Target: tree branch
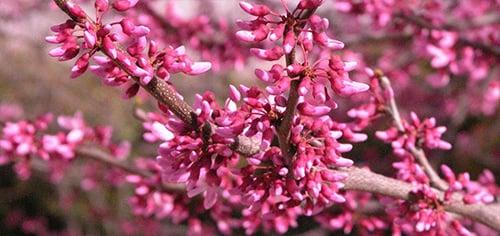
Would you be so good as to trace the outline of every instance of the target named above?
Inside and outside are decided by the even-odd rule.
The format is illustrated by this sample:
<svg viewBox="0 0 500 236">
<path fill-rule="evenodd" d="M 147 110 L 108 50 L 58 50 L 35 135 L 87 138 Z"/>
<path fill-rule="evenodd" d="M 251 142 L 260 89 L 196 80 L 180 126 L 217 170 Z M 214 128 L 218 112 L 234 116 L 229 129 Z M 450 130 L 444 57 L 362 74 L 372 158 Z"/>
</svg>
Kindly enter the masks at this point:
<svg viewBox="0 0 500 236">
<path fill-rule="evenodd" d="M 147 85 L 142 84 L 139 78 L 130 71 L 127 68 L 123 63 L 115 59 L 110 55 L 106 54 L 105 50 L 99 50 L 114 62 L 113 63 L 125 72 L 143 88 L 147 91 L 159 102 L 164 105 L 170 110 L 179 118 L 188 125 L 199 129 L 199 125 L 195 119 L 196 115 L 193 108 L 182 99 L 178 95 L 174 88 L 165 81 L 154 76 Z M 256 154 L 260 149 L 260 143 L 256 144 L 255 140 L 242 135 L 240 135 L 232 146 L 233 150 L 245 156 L 250 156 Z M 54 0 L 58 7 L 72 19 L 79 19 L 71 14 L 66 5 L 69 0 Z"/>
<path fill-rule="evenodd" d="M 76 150 L 76 153 L 79 155 L 90 158 L 94 160 L 102 163 L 106 165 L 120 169 L 127 173 L 140 176 L 146 178 L 153 176 L 151 172 L 135 168 L 115 159 L 115 158 L 108 153 L 94 147 L 81 147 Z M 178 184 L 174 184 L 164 183 L 159 187 L 161 191 L 170 192 L 185 192 L 185 186 Z"/>
<path fill-rule="evenodd" d="M 285 159 L 285 163 L 289 166 L 291 165 L 293 153 L 291 151 L 289 140 L 291 129 L 292 124 L 295 112 L 299 97 L 298 92 L 298 88 L 302 79 L 292 80 L 291 82 L 289 95 L 287 101 L 287 106 L 280 124 L 277 130 L 277 134 L 279 142 L 280 148 Z M 288 66 L 295 63 L 295 46 L 290 53 L 286 55 L 286 65 Z M 307 19 L 313 15 L 316 10 L 316 8 L 312 9 L 308 9 L 302 14 L 298 16 L 298 20 L 302 20 Z M 300 31 L 305 25 L 305 23 L 301 23 L 299 26 L 300 30 L 286 25 L 283 37 L 285 37 L 290 30 L 294 30 L 294 34 L 297 36 Z"/>
<path fill-rule="evenodd" d="M 367 169 L 354 167 L 340 169 L 336 171 L 347 174 L 347 178 L 344 180 L 345 190 L 361 191 L 396 198 L 394 199 L 410 200 L 411 192 L 414 188 L 411 184 L 375 173 Z M 494 229 L 500 232 L 500 214 L 494 214 L 500 212 L 500 207 L 481 204 L 472 204 L 468 205 L 464 204 L 460 195 L 455 194 L 450 201 L 444 201 L 444 193 L 437 189 L 433 189 L 438 195 L 446 211 L 458 214 L 463 216 L 485 224 Z M 128 173 L 142 176 L 143 177 L 150 177 L 152 173 L 129 166 L 116 160 L 109 154 L 99 149 L 87 147 L 77 149 L 77 153 L 81 155 L 115 168 L 121 169 Z M 186 190 L 183 185 L 175 184 L 164 184 L 160 187 L 162 191 L 171 192 L 182 192 Z"/>
<path fill-rule="evenodd" d="M 448 188 L 448 184 L 443 180 L 439 176 L 429 162 L 426 156 L 424 151 L 419 147 L 411 147 L 410 150 L 411 153 L 416 159 L 423 168 L 425 172 L 429 178 L 432 185 L 437 188 L 444 191 Z M 376 72 L 380 75 L 376 77 L 379 79 L 381 87 L 390 94 L 388 104 L 387 110 L 389 114 L 391 114 L 393 120 L 399 132 L 405 133 L 405 129 L 394 97 L 394 93 L 389 79 L 384 75 L 380 72 Z"/>
<path fill-rule="evenodd" d="M 348 175 L 344 182 L 346 190 L 351 190 L 367 192 L 389 196 L 397 199 L 410 200 L 411 192 L 413 188 L 411 184 L 398 180 L 374 173 L 369 170 L 355 167 L 338 170 Z M 454 195 L 450 201 L 444 201 L 444 193 L 437 189 L 432 189 L 436 192 L 446 211 L 460 215 L 484 224 L 495 230 L 500 232 L 500 207 L 491 205 L 479 204 L 464 204 L 461 196 L 457 194 Z"/>
</svg>

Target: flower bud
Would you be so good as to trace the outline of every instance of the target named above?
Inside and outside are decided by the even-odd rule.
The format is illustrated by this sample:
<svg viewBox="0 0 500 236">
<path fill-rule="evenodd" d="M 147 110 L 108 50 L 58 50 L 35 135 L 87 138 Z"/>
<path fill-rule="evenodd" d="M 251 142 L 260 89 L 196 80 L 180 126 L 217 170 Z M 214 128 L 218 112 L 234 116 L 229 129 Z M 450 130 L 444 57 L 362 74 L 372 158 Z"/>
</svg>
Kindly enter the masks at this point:
<svg viewBox="0 0 500 236">
<path fill-rule="evenodd" d="M 265 50 L 266 49 L 252 48 L 251 47 L 250 52 L 255 56 L 261 59 L 271 61 L 277 60 L 281 58 L 284 54 L 283 48 L 279 46 L 275 46 L 274 48 Z"/>
<path fill-rule="evenodd" d="M 79 18 L 85 18 L 87 17 L 85 12 L 81 9 L 81 7 L 72 2 L 68 2 L 70 1 L 66 2 L 66 6 L 69 11 L 70 12 L 72 16 Z"/>
<path fill-rule="evenodd" d="M 331 49 L 336 50 L 344 48 L 344 43 L 340 41 L 332 39 L 327 36 L 325 32 L 320 32 L 322 33 L 313 33 L 313 35 L 314 41 L 318 42 L 321 45 L 325 47 L 327 47 Z"/>
<path fill-rule="evenodd" d="M 110 38 L 111 37 L 104 37 L 103 42 L 103 48 L 104 52 L 106 52 L 112 59 L 116 59 L 118 56 L 118 52 L 116 48 L 116 47 L 113 42 Z"/>
<path fill-rule="evenodd" d="M 118 11 L 125 11 L 133 7 L 137 4 L 139 0 L 115 0 L 113 3 L 113 8 L 114 8 Z"/>
<path fill-rule="evenodd" d="M 234 86 L 233 85 L 229 85 L 230 93 L 230 97 L 232 101 L 237 102 L 241 100 L 241 94 L 238 89 Z"/>
<path fill-rule="evenodd" d="M 303 103 L 298 104 L 297 108 L 301 114 L 308 116 L 322 116 L 328 114 L 331 110 L 331 108 L 327 106 L 317 106 L 311 105 L 307 103 L 303 102 Z"/>
<path fill-rule="evenodd" d="M 193 75 L 198 75 L 204 73 L 209 70 L 211 69 L 212 65 L 210 62 L 196 62 L 188 66 L 188 70 L 186 73 L 186 74 Z"/>
<path fill-rule="evenodd" d="M 83 74 L 87 69 L 89 65 L 89 61 L 90 55 L 89 53 L 86 53 L 80 57 L 75 63 L 71 70 L 71 78 L 76 78 Z"/>
<path fill-rule="evenodd" d="M 154 135 L 158 138 L 164 141 L 169 141 L 173 139 L 174 138 L 174 134 L 165 127 L 166 126 L 158 122 L 154 122 L 151 127 L 151 130 Z"/>
<path fill-rule="evenodd" d="M 109 3 L 108 0 L 96 0 L 95 3 L 95 8 L 96 8 L 98 12 L 105 12 L 107 11 L 109 7 Z"/>
<path fill-rule="evenodd" d="M 247 2 L 241 1 L 239 4 L 242 9 L 246 12 L 252 15 L 257 16 L 264 16 L 269 14 L 270 13 L 270 9 L 267 6 L 259 4 L 252 4 Z"/>
<path fill-rule="evenodd" d="M 292 31 L 288 31 L 284 39 L 283 43 L 283 47 L 286 54 L 288 54 L 292 52 L 292 51 L 295 47 L 296 40 L 295 39 L 295 33 Z"/>
</svg>

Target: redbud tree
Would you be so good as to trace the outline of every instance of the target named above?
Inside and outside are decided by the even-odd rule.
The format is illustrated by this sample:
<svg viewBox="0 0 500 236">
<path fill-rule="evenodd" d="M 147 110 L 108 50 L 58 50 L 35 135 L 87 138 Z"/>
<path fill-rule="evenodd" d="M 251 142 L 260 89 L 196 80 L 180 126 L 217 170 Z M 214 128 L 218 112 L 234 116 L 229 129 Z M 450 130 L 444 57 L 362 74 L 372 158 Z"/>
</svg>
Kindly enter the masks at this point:
<svg viewBox="0 0 500 236">
<path fill-rule="evenodd" d="M 77 170 L 83 172 L 81 190 L 90 192 L 100 188 L 130 186 L 134 189 L 126 198 L 115 199 L 133 214 L 136 223 L 121 226 L 118 234 L 151 235 L 173 233 L 161 225 L 184 225 L 184 234 L 278 234 L 307 232 L 373 235 L 495 235 L 500 233 L 500 187 L 494 182 L 499 160 L 498 103 L 500 99 L 500 22 L 498 1 L 488 0 L 443 1 L 299 0 L 224 1 L 224 5 L 232 14 L 218 14 L 220 5 L 200 1 L 201 9 L 185 12 L 175 7 L 182 1 L 126 0 L 53 0 L 53 10 L 68 19 L 52 27 L 45 41 L 52 46 L 48 54 L 60 61 L 70 61 L 72 66 L 66 77 L 75 78 L 87 73 L 120 90 L 125 100 L 138 96 L 155 104 L 155 110 L 137 106 L 132 114 L 142 126 L 141 140 L 157 150 L 148 157 L 126 140 L 119 141 L 112 137 L 112 127 L 89 124 L 81 112 L 72 116 L 44 114 L 34 119 L 15 119 L 16 107 L 1 105 L 0 163 L 12 167 L 20 180 L 25 181 L 42 167 L 55 187 L 71 175 L 72 165 L 82 161 Z M 186 80 L 223 80 L 236 71 L 236 76 L 249 78 L 238 83 L 229 82 L 226 91 L 196 91 L 194 97 L 185 100 L 174 85 Z M 477 116 L 496 124 L 492 149 L 480 151 L 481 137 L 468 136 L 463 124 Z M 489 156 L 492 170 L 454 170 L 460 155 L 452 150 L 456 149 Z M 26 233 L 51 234 L 40 221 L 18 216 Z M 61 234 L 86 234 L 70 227 Z"/>
</svg>

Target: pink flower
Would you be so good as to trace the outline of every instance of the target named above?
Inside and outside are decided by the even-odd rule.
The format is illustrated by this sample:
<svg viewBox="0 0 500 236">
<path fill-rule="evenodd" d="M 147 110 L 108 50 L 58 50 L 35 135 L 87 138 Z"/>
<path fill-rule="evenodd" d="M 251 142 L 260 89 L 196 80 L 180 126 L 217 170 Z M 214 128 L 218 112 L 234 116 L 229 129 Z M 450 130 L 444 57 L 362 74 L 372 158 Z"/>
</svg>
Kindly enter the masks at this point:
<svg viewBox="0 0 500 236">
<path fill-rule="evenodd" d="M 261 59 L 271 61 L 277 60 L 281 58 L 284 54 L 284 51 L 282 47 L 277 46 L 273 48 L 266 50 L 264 49 L 252 48 L 250 51 L 253 55 Z"/>
<path fill-rule="evenodd" d="M 327 106 L 314 106 L 304 102 L 305 103 L 299 103 L 297 107 L 297 108 L 301 114 L 308 116 L 322 116 L 327 114 L 330 112 L 331 108 Z"/>
<path fill-rule="evenodd" d="M 159 139 L 165 141 L 169 141 L 173 139 L 174 138 L 174 134 L 165 127 L 165 126 L 158 122 L 154 122 L 152 125 L 152 133 Z"/>
<path fill-rule="evenodd" d="M 238 135 L 242 132 L 242 126 L 237 125 L 231 121 L 239 117 L 231 117 L 233 113 L 229 110 L 220 109 L 214 100 L 213 94 L 207 94 L 198 97 L 194 108 L 198 110 L 198 117 L 200 123 L 205 123 L 209 118 L 213 123 L 223 127 L 228 127 L 235 125 L 229 130 L 222 130 L 218 127 L 215 133 L 210 134 L 210 140 L 205 139 L 203 135 L 198 132 L 187 127 L 179 127 L 171 126 L 170 123 L 166 126 L 158 122 L 153 123 L 152 127 L 153 133 L 163 138 L 164 143 L 160 144 L 159 151 L 160 156 L 158 160 L 162 170 L 162 175 L 165 180 L 171 182 L 186 183 L 188 196 L 193 197 L 200 194 L 204 194 L 204 207 L 207 209 L 213 207 L 220 197 L 219 193 L 224 187 L 220 185 L 226 178 L 230 178 L 230 172 L 224 170 L 229 169 L 236 164 L 238 155 L 227 146 Z M 170 120 L 175 121 L 173 117 Z"/>
<path fill-rule="evenodd" d="M 247 2 L 241 1 L 239 4 L 242 9 L 248 13 L 252 15 L 261 17 L 269 14 L 270 13 L 270 9 L 267 6 L 258 4 L 252 4 Z"/>
<path fill-rule="evenodd" d="M 377 131 L 376 136 L 385 142 L 391 142 L 394 152 L 399 155 L 404 155 L 408 149 L 415 147 L 419 143 L 423 143 L 424 146 L 430 149 L 441 149 L 448 150 L 452 148 L 451 144 L 441 139 L 442 134 L 446 131 L 446 127 L 442 126 L 436 127 L 436 122 L 435 118 L 426 119 L 422 122 L 412 111 L 411 115 L 412 123 L 403 122 L 405 129 L 403 133 L 399 132 L 394 126 L 385 131 Z"/>
<path fill-rule="evenodd" d="M 140 0 L 115 0 L 112 5 L 113 7 L 114 8 L 119 11 L 126 11 L 131 8 L 135 6 L 138 2 Z"/>
</svg>

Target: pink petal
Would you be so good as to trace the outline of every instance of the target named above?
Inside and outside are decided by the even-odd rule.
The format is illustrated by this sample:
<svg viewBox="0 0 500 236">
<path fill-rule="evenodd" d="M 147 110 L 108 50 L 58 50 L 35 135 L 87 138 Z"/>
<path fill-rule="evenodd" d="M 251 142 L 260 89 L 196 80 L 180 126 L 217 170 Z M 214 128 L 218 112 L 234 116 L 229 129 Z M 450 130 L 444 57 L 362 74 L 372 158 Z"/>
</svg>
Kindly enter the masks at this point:
<svg viewBox="0 0 500 236">
<path fill-rule="evenodd" d="M 159 138 L 165 141 L 169 141 L 173 139 L 174 138 L 174 134 L 165 127 L 166 126 L 158 122 L 154 122 L 152 125 L 151 130 L 154 135 Z"/>
<path fill-rule="evenodd" d="M 217 189 L 215 188 L 208 188 L 206 192 L 205 199 L 203 204 L 205 209 L 209 209 L 216 203 L 218 194 L 217 193 Z"/>
<path fill-rule="evenodd" d="M 196 75 L 201 74 L 211 69 L 212 64 L 209 62 L 196 62 L 192 64 L 190 68 L 191 70 L 187 73 L 191 75 Z"/>
</svg>

